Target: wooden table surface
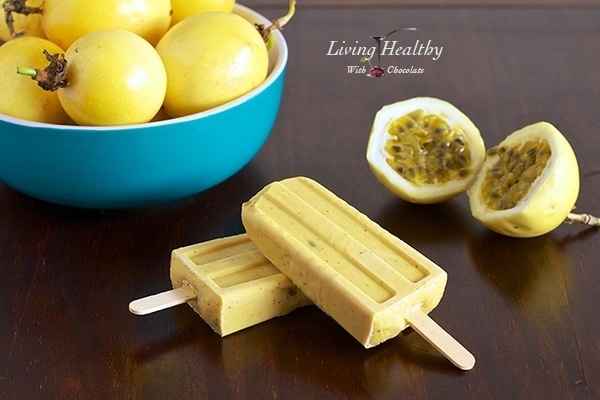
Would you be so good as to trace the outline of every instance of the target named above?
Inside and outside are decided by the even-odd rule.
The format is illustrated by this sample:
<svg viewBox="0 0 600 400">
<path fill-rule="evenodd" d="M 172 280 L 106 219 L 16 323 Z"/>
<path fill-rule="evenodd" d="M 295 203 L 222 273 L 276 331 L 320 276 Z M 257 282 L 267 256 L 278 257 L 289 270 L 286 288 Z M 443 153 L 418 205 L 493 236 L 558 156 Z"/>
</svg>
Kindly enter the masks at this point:
<svg viewBox="0 0 600 400">
<path fill-rule="evenodd" d="M 426 2 L 358 1 L 320 3 L 300 0 L 295 18 L 284 31 L 290 50 L 287 80 L 279 117 L 268 143 L 253 161 L 228 181 L 203 193 L 169 204 L 134 210 L 81 210 L 50 204 L 27 197 L 0 183 L 0 399 L 487 399 L 599 399 L 600 390 L 600 232 L 568 224 L 535 239 L 512 239 L 489 232 L 471 217 L 465 194 L 439 205 L 417 206 L 397 199 L 377 182 L 366 164 L 365 149 L 374 113 L 384 104 L 424 94 L 449 100 L 473 119 L 489 148 L 515 129 L 542 119 L 553 123 L 568 137 L 579 159 L 582 189 L 577 204 L 579 210 L 600 213 L 600 72 L 600 5 L 594 0 L 572 2 L 550 1 L 430 1 Z M 463 372 L 454 367 L 411 329 L 368 351 L 316 307 L 310 306 L 222 339 L 186 305 L 143 317 L 128 313 L 129 301 L 169 288 L 169 258 L 173 248 L 242 232 L 240 205 L 270 181 L 297 175 L 313 177 L 446 269 L 449 278 L 444 298 L 430 315 L 478 358 L 474 370 Z M 371 44 L 371 37 L 402 27 L 415 27 L 419 30 L 395 35 L 394 40 L 408 45 L 417 41 L 444 48 L 438 60 L 426 55 L 384 56 L 382 65 L 423 69 L 421 74 L 387 74 L 380 79 L 348 73 L 348 65 L 359 65 L 357 56 L 328 55 L 332 42 Z M 247 2 L 272 19 L 283 13 L 287 4 L 280 0 Z"/>
</svg>

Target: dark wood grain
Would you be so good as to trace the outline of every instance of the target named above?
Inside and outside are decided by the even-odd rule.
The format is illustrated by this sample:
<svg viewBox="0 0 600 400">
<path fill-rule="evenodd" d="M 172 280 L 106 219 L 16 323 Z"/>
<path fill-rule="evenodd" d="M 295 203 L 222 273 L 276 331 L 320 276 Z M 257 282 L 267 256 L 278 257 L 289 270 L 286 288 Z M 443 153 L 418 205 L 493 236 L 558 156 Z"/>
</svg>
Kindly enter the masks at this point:
<svg viewBox="0 0 600 400">
<path fill-rule="evenodd" d="M 235 177 L 208 191 L 174 203 L 143 209 L 106 211 L 73 209 L 37 201 L 0 185 L 0 398 L 123 399 L 314 399 L 441 399 L 600 399 L 600 231 L 567 225 L 536 239 L 510 239 L 487 231 L 470 217 L 466 195 L 435 206 L 416 206 L 396 199 L 377 182 L 367 167 L 364 154 L 374 112 L 384 104 L 413 96 L 428 95 L 448 99 L 468 114 L 479 127 L 488 147 L 498 142 L 511 131 L 542 119 L 556 124 L 570 140 L 579 158 L 582 188 L 577 208 L 600 213 L 599 109 L 600 87 L 600 9 L 590 7 L 517 9 L 498 7 L 433 8 L 351 7 L 344 3 L 339 8 L 301 7 L 285 32 L 291 52 L 283 103 L 275 129 L 261 153 Z M 306 175 L 320 181 L 393 233 L 423 252 L 448 272 L 449 280 L 443 300 L 430 315 L 476 355 L 477 363 L 473 371 L 460 372 L 410 329 L 383 345 L 366 351 L 333 321 L 311 306 L 221 339 L 186 305 L 144 317 L 130 315 L 126 305 L 133 299 L 167 289 L 170 251 L 177 247 L 241 232 L 240 205 L 267 183 L 293 175 Z M 396 38 L 429 40 L 445 47 L 440 58 L 390 56 L 384 60 L 387 64 L 423 67 L 424 74 L 388 74 L 380 79 L 347 73 L 347 66 L 359 62 L 356 56 L 326 56 L 331 40 L 369 43 L 370 37 L 409 25 L 419 30 Z M 285 9 L 267 0 L 259 10 L 274 18 Z"/>
</svg>

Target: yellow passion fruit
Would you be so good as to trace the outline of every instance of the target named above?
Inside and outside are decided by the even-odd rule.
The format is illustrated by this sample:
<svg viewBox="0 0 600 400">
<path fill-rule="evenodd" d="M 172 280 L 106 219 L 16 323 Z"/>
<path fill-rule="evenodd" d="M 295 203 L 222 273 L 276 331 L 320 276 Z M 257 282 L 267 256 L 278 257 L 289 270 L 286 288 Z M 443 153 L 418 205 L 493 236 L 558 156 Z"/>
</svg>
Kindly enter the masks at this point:
<svg viewBox="0 0 600 400">
<path fill-rule="evenodd" d="M 467 192 L 472 213 L 474 217 L 491 230 L 508 236 L 525 237 L 539 236 L 554 229 L 562 223 L 574 207 L 579 191 L 579 172 L 577 160 L 573 150 L 569 143 L 559 130 L 548 122 L 538 122 L 516 131 L 508 136 L 498 145 L 488 150 L 486 160 L 474 183 Z"/>
<path fill-rule="evenodd" d="M 381 183 L 400 198 L 415 203 L 434 203 L 443 201 L 464 192 L 471 183 L 482 164 L 485 156 L 485 146 L 479 131 L 470 119 L 453 105 L 443 100 L 429 97 L 419 97 L 384 106 L 376 114 L 368 143 L 367 158 L 370 168 Z"/>
<path fill-rule="evenodd" d="M 534 237 L 550 232 L 564 222 L 579 222 L 587 225 L 600 226 L 599 218 L 586 214 L 572 214 L 579 192 L 579 170 L 575 153 L 564 135 L 549 122 L 540 122 L 529 125 L 510 134 L 499 144 L 486 151 L 479 131 L 466 115 L 446 101 L 429 97 L 418 97 L 384 106 L 376 113 L 367 148 L 367 161 L 376 178 L 396 196 L 414 203 L 438 203 L 466 191 L 472 216 L 489 229 L 504 235 L 516 237 Z"/>
</svg>

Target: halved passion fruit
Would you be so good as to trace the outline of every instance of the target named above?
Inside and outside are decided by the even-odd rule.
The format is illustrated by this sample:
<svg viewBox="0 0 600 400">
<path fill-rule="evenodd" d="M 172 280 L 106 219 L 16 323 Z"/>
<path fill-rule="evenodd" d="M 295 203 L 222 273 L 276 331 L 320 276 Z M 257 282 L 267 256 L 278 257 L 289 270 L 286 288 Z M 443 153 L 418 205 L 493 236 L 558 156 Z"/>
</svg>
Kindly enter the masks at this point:
<svg viewBox="0 0 600 400">
<path fill-rule="evenodd" d="M 455 196 L 463 192 L 471 185 L 485 158 L 485 148 L 483 140 L 478 129 L 469 118 L 453 105 L 446 101 L 430 97 L 416 97 L 382 107 L 375 116 L 367 148 L 367 158 L 370 168 L 381 183 L 400 198 L 415 203 L 437 203 Z"/>
<path fill-rule="evenodd" d="M 504 235 L 518 237 L 532 237 L 544 234 L 554 229 L 567 219 L 576 202 L 579 192 L 579 172 L 577 160 L 571 145 L 558 129 L 546 122 L 538 122 L 516 131 L 509 135 L 498 145 L 488 150 L 486 160 L 472 185 L 467 192 L 473 216 L 488 228 Z"/>
<path fill-rule="evenodd" d="M 591 226 L 600 227 L 600 218 L 587 214 L 576 214 L 572 212 L 579 193 L 579 171 L 576 157 L 572 148 L 561 132 L 548 122 L 539 122 L 525 127 L 509 135 L 498 145 L 485 152 L 483 141 L 477 128 L 466 116 L 450 103 L 432 97 L 418 97 L 385 106 L 376 113 L 367 149 L 367 157 L 370 168 L 381 183 L 400 198 L 416 203 L 437 203 L 466 191 L 473 216 L 488 228 L 501 234 L 516 237 L 534 237 L 550 232 L 563 222 L 576 222 Z"/>
</svg>

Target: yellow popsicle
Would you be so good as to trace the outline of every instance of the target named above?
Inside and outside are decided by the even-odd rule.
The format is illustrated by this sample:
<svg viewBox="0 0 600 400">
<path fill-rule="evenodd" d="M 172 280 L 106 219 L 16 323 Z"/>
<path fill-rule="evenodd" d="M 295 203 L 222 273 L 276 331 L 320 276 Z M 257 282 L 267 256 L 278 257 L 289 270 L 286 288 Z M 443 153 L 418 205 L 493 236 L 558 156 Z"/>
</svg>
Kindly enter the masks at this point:
<svg viewBox="0 0 600 400">
<path fill-rule="evenodd" d="M 180 248 L 172 251 L 170 277 L 174 289 L 131 302 L 129 308 L 132 313 L 142 315 L 186 302 L 222 337 L 275 317 L 286 314 L 297 308 L 311 303 L 296 286 L 264 257 L 245 233 Z"/>
<path fill-rule="evenodd" d="M 447 273 L 419 252 L 387 231 L 318 183 L 305 177 L 298 177 L 271 183 L 242 206 L 242 219 L 248 235 L 264 255 L 287 276 L 320 308 L 332 317 L 368 349 L 394 337 L 410 325 L 460 368 L 471 369 L 476 359 L 468 351 L 434 322 L 427 314 L 437 306 L 443 295 L 447 279 Z"/>
</svg>

